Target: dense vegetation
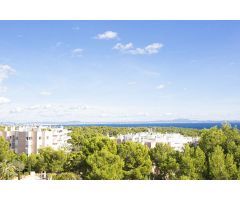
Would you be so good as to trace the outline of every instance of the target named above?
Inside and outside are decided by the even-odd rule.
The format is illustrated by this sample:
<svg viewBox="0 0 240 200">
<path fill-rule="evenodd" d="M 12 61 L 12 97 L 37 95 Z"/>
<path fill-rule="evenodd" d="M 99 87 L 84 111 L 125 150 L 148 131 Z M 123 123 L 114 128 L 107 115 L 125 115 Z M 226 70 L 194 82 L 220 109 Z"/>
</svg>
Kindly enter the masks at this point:
<svg viewBox="0 0 240 200">
<path fill-rule="evenodd" d="M 124 135 L 124 134 L 133 133 L 144 132 L 148 131 L 148 128 L 146 127 L 118 127 L 100 126 L 89 126 L 87 127 L 68 127 L 68 129 L 73 131 L 76 133 L 97 133 L 102 134 L 102 135 L 111 137 L 113 136 L 117 136 L 121 134 Z"/>
<path fill-rule="evenodd" d="M 168 133 L 180 133 L 185 136 L 200 136 L 201 132 L 201 130 L 189 128 L 173 127 L 154 127 L 150 128 L 146 127 L 117 127 L 99 126 L 91 126 L 87 127 L 68 127 L 69 130 L 80 133 L 86 132 L 91 133 L 98 133 L 107 136 L 113 136 L 124 135 L 130 133 L 134 134 L 135 133 L 143 132 L 147 132 L 150 130 L 154 132 L 163 133 L 161 134 Z"/>
<path fill-rule="evenodd" d="M 185 136 L 196 137 L 196 136 L 200 136 L 201 134 L 201 130 L 189 128 L 173 127 L 156 127 L 158 128 L 154 128 L 154 131 L 161 133 L 179 133 Z"/>
<path fill-rule="evenodd" d="M 5 127 L 0 125 L 0 131 L 4 131 L 5 128 L 3 128 Z"/>
<path fill-rule="evenodd" d="M 214 127 L 210 129 L 206 129 L 199 131 L 193 129 L 165 128 L 157 128 L 157 132 L 178 132 L 182 130 L 184 135 L 196 135 L 201 137 L 197 146 L 187 144 L 182 152 L 176 151 L 167 144 L 157 144 L 155 148 L 149 149 L 140 143 L 126 142 L 118 145 L 115 140 L 111 139 L 106 136 L 115 136 L 121 134 L 132 132 L 137 132 L 146 130 L 148 128 L 130 128 L 94 127 L 80 127 L 72 128 L 71 139 L 68 141 L 72 144 L 71 151 L 57 150 L 48 147 L 40 149 L 39 154 L 32 154 L 28 156 L 24 154 L 17 155 L 9 149 L 9 144 L 0 136 L 0 179 L 11 179 L 21 173 L 33 170 L 37 172 L 46 171 L 54 180 L 77 180 L 81 179 L 86 180 L 117 180 L 121 179 L 130 180 L 146 180 L 150 179 L 155 180 L 172 180 L 176 179 L 185 180 L 225 180 L 240 179 L 240 131 L 236 128 L 232 128 L 229 124 L 225 124 L 220 128 Z"/>
</svg>

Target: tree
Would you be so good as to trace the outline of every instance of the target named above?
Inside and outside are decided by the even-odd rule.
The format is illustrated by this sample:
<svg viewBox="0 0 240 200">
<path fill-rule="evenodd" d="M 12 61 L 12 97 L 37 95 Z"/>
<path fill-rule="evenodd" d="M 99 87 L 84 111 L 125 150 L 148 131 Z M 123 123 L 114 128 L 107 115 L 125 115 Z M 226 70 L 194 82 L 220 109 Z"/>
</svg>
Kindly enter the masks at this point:
<svg viewBox="0 0 240 200">
<path fill-rule="evenodd" d="M 84 162 L 86 158 L 81 151 L 77 151 L 79 152 L 69 152 L 71 153 L 67 154 L 67 158 L 65 163 L 64 166 L 64 171 L 73 172 L 74 172 L 78 174 L 82 174 L 80 173 L 82 172 L 84 167 L 86 168 L 86 163 Z"/>
<path fill-rule="evenodd" d="M 72 145 L 72 148 L 73 152 L 83 151 L 81 152 L 86 156 L 87 156 L 97 151 L 99 151 L 103 149 L 103 148 L 107 149 L 114 154 L 117 152 L 117 148 L 116 143 L 115 141 L 110 139 L 107 137 L 95 132 L 73 132 L 71 135 L 71 140 L 69 141 Z"/>
<path fill-rule="evenodd" d="M 236 163 L 234 162 L 234 158 L 232 154 L 227 154 L 225 160 L 225 164 L 228 176 L 228 179 L 232 180 L 237 179 L 238 179 L 238 175 L 239 175 Z"/>
<path fill-rule="evenodd" d="M 119 145 L 118 146 L 118 155 L 123 159 L 124 163 L 124 168 L 123 166 L 124 174 L 124 179 L 133 179 L 140 180 L 149 179 L 151 171 L 152 171 L 152 163 L 150 158 L 149 153 L 148 147 L 145 146 L 141 144 L 128 141 Z"/>
<path fill-rule="evenodd" d="M 240 133 L 238 129 L 236 128 L 232 128 L 230 124 L 226 123 L 222 125 L 221 129 L 226 137 L 226 140 L 223 146 L 222 146 L 225 152 L 228 153 L 233 153 L 235 152 L 238 145 L 240 145 Z"/>
<path fill-rule="evenodd" d="M 216 127 L 214 127 L 210 129 L 204 129 L 202 132 L 201 137 L 199 141 L 199 146 L 203 151 L 205 153 L 206 159 L 206 173 L 205 175 L 206 179 L 211 179 L 210 170 L 210 154 L 215 150 L 213 149 L 217 146 L 224 146 L 225 142 L 226 142 L 227 138 L 224 134 L 223 130 L 220 129 Z"/>
<path fill-rule="evenodd" d="M 240 146 L 239 144 L 236 148 L 235 152 L 233 153 L 234 155 L 234 159 L 238 168 L 240 168 Z"/>
<path fill-rule="evenodd" d="M 27 166 L 27 170 L 30 174 L 30 171 L 37 171 L 36 168 L 36 167 L 38 160 L 38 155 L 36 154 L 31 154 L 27 157 L 26 168 Z"/>
<path fill-rule="evenodd" d="M 200 179 L 205 179 L 206 175 L 206 157 L 204 153 L 198 145 L 195 149 L 194 154 L 194 158 L 195 172 L 197 175 L 197 179 L 202 180 Z"/>
<path fill-rule="evenodd" d="M 161 144 L 157 144 L 155 148 L 151 149 L 150 152 L 151 159 L 155 167 L 155 170 L 154 179 L 166 180 L 169 179 L 174 179 L 176 178 L 176 174 L 178 170 L 179 166 L 176 159 L 176 153 L 174 149 L 170 146 L 168 144 L 164 144 L 160 143 Z"/>
<path fill-rule="evenodd" d="M 203 151 L 198 147 L 194 148 L 195 147 L 190 147 L 187 143 L 187 146 L 186 144 L 184 150 L 180 155 L 179 163 L 180 165 L 180 169 L 178 173 L 180 179 L 184 179 L 195 180 L 203 179 L 205 175 L 205 155 Z"/>
<path fill-rule="evenodd" d="M 13 179 L 16 175 L 15 171 L 16 169 L 14 165 L 12 163 L 8 162 L 6 160 L 2 162 L 0 162 L 0 180 L 8 180 Z"/>
<path fill-rule="evenodd" d="M 6 161 L 10 161 L 14 159 L 15 155 L 13 151 L 11 150 L 9 146 L 9 142 L 7 142 L 1 135 L 0 137 L 0 162 L 2 162 L 6 160 Z"/>
<path fill-rule="evenodd" d="M 14 160 L 13 163 L 14 167 L 15 165 L 15 169 L 17 172 L 18 176 L 18 180 L 22 179 L 21 178 L 21 172 L 24 170 L 25 166 L 25 165 L 22 161 L 18 160 Z"/>
<path fill-rule="evenodd" d="M 20 163 L 21 161 L 24 166 L 23 170 L 21 171 L 25 171 L 25 166 L 27 169 L 28 165 L 28 157 L 26 153 L 23 153 L 19 155 L 14 159 L 20 161 Z"/>
<path fill-rule="evenodd" d="M 183 152 L 180 157 L 180 166 L 179 175 L 180 179 L 186 179 L 187 176 L 189 180 L 194 180 L 198 178 L 197 175 L 195 167 L 194 159 L 193 155 L 193 151 L 194 149 L 189 147 L 189 145 L 185 145 L 184 151 Z"/>
<path fill-rule="evenodd" d="M 228 174 L 227 169 L 225 163 L 225 156 L 223 150 L 220 146 L 218 146 L 214 148 L 214 150 L 211 154 L 209 160 L 209 169 L 211 178 L 214 179 L 219 180 L 223 180 L 228 179 Z"/>
<path fill-rule="evenodd" d="M 39 163 L 37 164 L 40 164 L 41 168 L 47 172 L 62 172 L 63 170 L 64 163 L 66 162 L 66 154 L 64 151 L 60 150 L 55 150 L 50 147 L 46 147 L 39 150 L 39 159 L 38 157 Z"/>
<path fill-rule="evenodd" d="M 71 135 L 71 140 L 69 141 L 72 145 L 72 151 L 68 156 L 67 161 L 65 165 L 65 169 L 71 170 L 73 172 L 80 174 L 83 178 L 87 177 L 91 168 L 87 162 L 88 157 L 99 151 L 104 150 L 105 150 L 115 155 L 117 154 L 117 146 L 116 141 L 109 139 L 109 138 L 98 133 L 93 129 L 88 128 L 84 129 L 76 129 Z"/>
<path fill-rule="evenodd" d="M 227 139 L 222 130 L 217 128 L 218 127 L 214 127 L 210 129 L 204 129 L 202 132 L 201 137 L 199 142 L 199 146 L 204 152 L 207 155 L 212 152 L 217 145 L 222 146 L 226 140 Z"/>
<path fill-rule="evenodd" d="M 37 159 L 35 161 L 33 156 L 33 160 L 31 161 L 35 162 L 36 161 L 35 165 L 34 166 L 35 171 L 38 173 L 43 172 L 41 171 L 45 171 L 47 170 L 47 166 L 44 159 L 43 155 L 37 154 L 35 158 Z"/>
<path fill-rule="evenodd" d="M 123 173 L 122 168 L 124 164 L 120 157 L 117 155 L 112 154 L 112 153 L 105 149 L 98 151 L 89 156 L 86 161 L 88 165 L 90 170 L 86 172 L 86 173 L 84 178 L 92 180 L 118 180 L 122 178 L 123 177 Z"/>
</svg>

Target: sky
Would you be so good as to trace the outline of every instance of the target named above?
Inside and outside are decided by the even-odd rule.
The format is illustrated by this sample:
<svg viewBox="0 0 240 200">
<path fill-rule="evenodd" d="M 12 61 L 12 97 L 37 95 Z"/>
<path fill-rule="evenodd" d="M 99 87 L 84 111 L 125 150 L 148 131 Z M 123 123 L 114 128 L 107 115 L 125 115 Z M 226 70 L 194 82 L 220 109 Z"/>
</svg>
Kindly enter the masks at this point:
<svg viewBox="0 0 240 200">
<path fill-rule="evenodd" d="M 240 120 L 240 21 L 0 21 L 0 122 L 65 121 L 100 122 L 147 121 L 181 119 L 212 120 Z"/>
</svg>

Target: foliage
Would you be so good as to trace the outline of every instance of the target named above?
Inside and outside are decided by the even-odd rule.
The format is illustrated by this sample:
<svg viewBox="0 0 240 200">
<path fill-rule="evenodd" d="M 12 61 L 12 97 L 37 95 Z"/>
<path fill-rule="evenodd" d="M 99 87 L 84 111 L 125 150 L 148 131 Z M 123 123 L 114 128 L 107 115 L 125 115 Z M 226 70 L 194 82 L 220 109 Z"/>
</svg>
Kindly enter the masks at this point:
<svg viewBox="0 0 240 200">
<path fill-rule="evenodd" d="M 118 155 L 115 155 L 109 151 L 105 149 L 100 150 L 102 151 L 98 151 L 89 156 L 86 161 L 90 168 L 87 172 L 85 176 L 86 179 L 101 180 L 118 180 L 122 178 L 123 177 L 123 173 L 122 168 L 124 163 Z"/>
<path fill-rule="evenodd" d="M 151 160 L 149 155 L 149 151 L 147 147 L 137 143 L 131 142 L 126 142 L 119 145 L 118 146 L 118 155 L 123 159 L 124 163 L 124 168 L 123 166 L 124 174 L 124 179 L 137 179 L 135 180 L 149 179 L 149 177 L 151 172 L 152 166 Z"/>
<path fill-rule="evenodd" d="M 66 153 L 62 150 L 55 150 L 50 147 L 46 147 L 39 150 L 39 154 L 37 164 L 36 164 L 39 170 L 42 171 L 42 170 L 48 172 L 62 172 L 63 170 L 64 163 L 66 162 Z"/>
<path fill-rule="evenodd" d="M 180 179 L 186 179 L 186 177 L 191 180 L 196 180 L 203 179 L 203 178 L 205 171 L 205 155 L 203 151 L 198 147 L 197 148 L 191 147 L 188 145 L 186 145 L 183 152 L 180 154 L 179 165 L 179 170 L 178 175 Z"/>
<path fill-rule="evenodd" d="M 153 128 L 153 132 L 154 131 L 161 133 L 180 133 L 180 134 L 185 136 L 196 137 L 201 135 L 201 131 L 197 129 L 189 128 L 173 127 L 156 127 L 158 128 Z"/>
<path fill-rule="evenodd" d="M 80 179 L 79 176 L 74 173 L 70 172 L 62 172 L 64 173 L 56 174 L 52 175 L 52 180 L 78 180 Z"/>
<path fill-rule="evenodd" d="M 21 178 L 21 172 L 25 169 L 25 165 L 22 161 L 18 160 L 14 160 L 13 163 L 13 164 L 15 167 L 15 169 L 18 175 L 18 180 L 22 179 Z"/>
<path fill-rule="evenodd" d="M 134 129 L 126 128 L 100 127 L 83 127 L 73 128 L 72 138 L 70 141 L 72 145 L 72 151 L 69 156 L 65 170 L 69 170 L 83 175 L 83 178 L 87 178 L 87 174 L 93 169 L 87 161 L 89 157 L 97 159 L 96 157 L 103 149 L 115 156 L 117 147 L 117 155 L 119 155 L 124 162 L 123 169 L 123 179 L 144 179 L 148 178 L 152 168 L 154 169 L 152 176 L 153 179 L 159 179 L 163 180 L 168 179 L 192 179 L 196 180 L 209 179 L 236 179 L 240 177 L 239 173 L 240 163 L 240 134 L 238 128 L 233 128 L 228 124 L 224 124 L 221 128 L 216 127 L 200 130 L 183 128 L 169 127 L 163 127 L 153 128 L 152 131 L 156 131 L 162 133 L 168 133 L 175 132 L 180 133 L 186 136 L 196 136 L 200 137 L 199 143 L 195 146 L 186 145 L 184 150 L 182 152 L 178 152 L 166 144 L 157 144 L 155 148 L 145 151 L 148 153 L 144 153 L 140 149 L 147 148 L 144 146 L 136 143 L 128 142 L 117 145 L 111 140 L 104 136 L 115 136 L 121 134 L 125 134 L 136 131 L 140 132 L 138 128 Z M 147 155 L 150 155 L 152 166 L 148 160 Z M 141 130 L 142 131 L 148 131 L 149 127 Z M 146 168 L 142 167 L 144 166 L 143 161 L 146 161 Z M 96 178 L 96 176 L 91 176 L 91 178 Z M 100 158 L 99 162 L 103 162 Z M 101 165 L 95 164 L 99 167 Z"/>
<path fill-rule="evenodd" d="M 100 134 L 104 136 L 110 136 L 108 137 L 117 136 L 121 134 L 123 135 L 126 134 L 130 133 L 147 132 L 148 130 L 148 128 L 146 127 L 119 127 L 101 126 L 90 126 L 88 127 L 69 127 L 69 131 L 70 129 L 72 132 L 80 134 L 85 133 L 91 134 L 95 133 Z"/>
<path fill-rule="evenodd" d="M 0 126 L 0 131 L 4 131 L 5 129 L 5 127 L 4 126 Z"/>
<path fill-rule="evenodd" d="M 205 129 L 202 131 L 201 138 L 199 142 L 199 145 L 200 147 L 204 152 L 206 154 L 213 152 L 214 148 L 218 145 L 223 145 L 227 138 L 226 137 L 224 134 L 223 130 L 216 127 L 209 129 Z"/>
<path fill-rule="evenodd" d="M 163 180 L 172 179 L 176 179 L 176 174 L 178 170 L 179 166 L 179 165 L 177 162 L 176 155 L 177 157 L 176 152 L 172 147 L 167 144 L 157 144 L 155 148 L 151 149 L 150 152 L 151 159 L 154 165 L 154 169 L 155 167 L 153 178 L 156 179 Z"/>
<path fill-rule="evenodd" d="M 38 154 L 32 154 L 28 156 L 24 153 L 19 155 L 15 154 L 10 148 L 9 143 L 2 137 L 0 137 L 0 179 L 12 179 L 18 174 L 31 171 L 53 173 L 53 179 L 58 180 L 77 180 L 81 179 L 94 180 L 104 180 L 135 179 L 139 180 L 152 178 L 150 179 L 170 180 L 174 179 L 189 180 L 202 180 L 206 179 L 225 180 L 233 180 L 240 179 L 240 130 L 225 123 L 220 128 L 216 127 L 200 130 L 169 127 L 163 127 L 153 128 L 152 131 L 156 131 L 164 134 L 174 132 L 180 133 L 186 136 L 197 136 L 201 139 L 195 146 L 187 144 L 182 151 L 176 151 L 167 144 L 156 144 L 155 148 L 150 149 L 146 146 L 139 143 L 129 142 L 118 144 L 112 136 L 123 134 L 148 131 L 150 128 L 90 127 L 71 127 L 72 132 L 70 141 L 71 147 L 70 152 L 65 150 L 55 150 L 49 147 L 40 149 Z"/>
<path fill-rule="evenodd" d="M 7 142 L 4 138 L 0 136 L 0 162 L 7 161 L 12 161 L 14 159 L 15 155 L 13 151 L 11 149 L 10 151 L 9 142 Z"/>
<path fill-rule="evenodd" d="M 215 147 L 213 152 L 212 152 L 210 156 L 209 161 L 210 166 L 209 167 L 210 175 L 212 179 L 221 180 L 228 179 L 228 175 L 227 170 L 225 163 L 225 158 L 223 150 L 220 146 L 216 146 L 218 147 Z"/>
<path fill-rule="evenodd" d="M 99 152 L 102 150 L 105 150 L 114 155 L 118 154 L 117 153 L 117 146 L 116 141 L 112 140 L 105 136 L 94 131 L 93 130 L 95 129 L 90 129 L 89 128 L 90 132 L 82 132 L 81 128 L 76 130 L 76 132 L 71 133 L 71 138 L 70 142 L 72 146 L 72 151 L 68 157 L 66 166 L 64 167 L 71 170 L 74 172 L 81 174 L 81 177 L 86 178 L 88 178 L 88 175 L 90 170 L 92 166 L 87 161 L 88 157 L 94 155 L 94 153 Z"/>
<path fill-rule="evenodd" d="M 16 175 L 15 170 L 16 170 L 15 166 L 10 162 L 5 161 L 1 162 L 0 163 L 0 180 L 8 180 L 13 179 Z"/>
<path fill-rule="evenodd" d="M 127 134 L 132 133 L 132 134 L 142 132 L 147 132 L 150 130 L 155 131 L 161 133 L 179 133 L 185 136 L 200 136 L 201 132 L 200 130 L 196 129 L 189 128 L 173 127 L 119 127 L 101 126 L 91 126 L 87 127 L 68 127 L 68 129 L 76 133 L 76 132 L 81 133 L 97 133 L 106 136 L 111 136 L 109 137 Z"/>
</svg>

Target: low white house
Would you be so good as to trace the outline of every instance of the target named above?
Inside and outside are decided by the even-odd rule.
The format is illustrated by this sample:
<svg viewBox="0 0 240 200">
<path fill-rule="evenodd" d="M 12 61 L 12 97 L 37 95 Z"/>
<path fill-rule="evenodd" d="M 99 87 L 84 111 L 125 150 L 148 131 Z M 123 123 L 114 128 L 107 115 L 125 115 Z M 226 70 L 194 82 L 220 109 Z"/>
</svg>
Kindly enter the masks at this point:
<svg viewBox="0 0 240 200">
<path fill-rule="evenodd" d="M 117 142 L 119 143 L 129 141 L 137 142 L 148 146 L 149 148 L 153 148 L 155 147 L 157 143 L 161 143 L 168 144 L 176 150 L 181 151 L 183 150 L 185 144 L 190 143 L 195 143 L 199 140 L 198 139 L 197 137 L 186 137 L 178 133 L 168 133 L 164 134 L 149 132 L 142 132 L 140 133 L 133 134 L 119 135 L 117 138 Z"/>
</svg>

